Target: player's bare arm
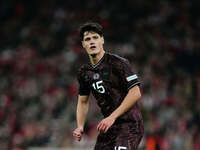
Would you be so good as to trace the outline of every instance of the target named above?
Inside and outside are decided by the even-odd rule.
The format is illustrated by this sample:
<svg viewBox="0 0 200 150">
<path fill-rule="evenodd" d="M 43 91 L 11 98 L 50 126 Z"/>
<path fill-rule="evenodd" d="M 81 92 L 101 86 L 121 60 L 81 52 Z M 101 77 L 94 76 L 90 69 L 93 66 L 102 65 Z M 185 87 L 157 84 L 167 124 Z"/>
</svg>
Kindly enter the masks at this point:
<svg viewBox="0 0 200 150">
<path fill-rule="evenodd" d="M 82 137 L 84 126 L 85 122 L 88 112 L 89 104 L 88 100 L 89 96 L 80 96 L 79 94 L 78 99 L 77 110 L 76 114 L 77 122 L 77 128 L 73 131 L 73 135 L 77 141 L 80 141 Z"/>
<path fill-rule="evenodd" d="M 141 95 L 140 91 L 139 86 L 134 86 L 134 87 L 130 89 L 124 100 L 123 100 L 121 104 L 111 115 L 104 119 L 98 124 L 97 129 L 98 131 L 106 133 L 109 128 L 110 128 L 117 118 L 129 110 L 135 103 L 139 98 L 140 100 Z"/>
</svg>

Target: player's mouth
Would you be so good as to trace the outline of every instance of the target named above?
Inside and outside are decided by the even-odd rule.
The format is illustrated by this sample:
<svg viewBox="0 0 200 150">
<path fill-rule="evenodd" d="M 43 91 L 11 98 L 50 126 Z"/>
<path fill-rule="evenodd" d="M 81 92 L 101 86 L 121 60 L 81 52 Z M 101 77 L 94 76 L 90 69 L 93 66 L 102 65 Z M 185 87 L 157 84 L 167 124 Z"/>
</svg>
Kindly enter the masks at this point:
<svg viewBox="0 0 200 150">
<path fill-rule="evenodd" d="M 95 50 L 96 48 L 96 46 L 91 46 L 90 49 Z"/>
</svg>

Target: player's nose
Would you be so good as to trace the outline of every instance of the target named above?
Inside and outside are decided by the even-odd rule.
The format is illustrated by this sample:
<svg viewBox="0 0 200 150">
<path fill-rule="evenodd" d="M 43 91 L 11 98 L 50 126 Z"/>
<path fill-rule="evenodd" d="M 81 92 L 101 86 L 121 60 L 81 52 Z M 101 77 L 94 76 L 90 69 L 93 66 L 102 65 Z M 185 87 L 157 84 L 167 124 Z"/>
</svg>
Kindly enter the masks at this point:
<svg viewBox="0 0 200 150">
<path fill-rule="evenodd" d="M 90 43 L 90 46 L 93 46 L 95 44 L 92 40 Z"/>
</svg>

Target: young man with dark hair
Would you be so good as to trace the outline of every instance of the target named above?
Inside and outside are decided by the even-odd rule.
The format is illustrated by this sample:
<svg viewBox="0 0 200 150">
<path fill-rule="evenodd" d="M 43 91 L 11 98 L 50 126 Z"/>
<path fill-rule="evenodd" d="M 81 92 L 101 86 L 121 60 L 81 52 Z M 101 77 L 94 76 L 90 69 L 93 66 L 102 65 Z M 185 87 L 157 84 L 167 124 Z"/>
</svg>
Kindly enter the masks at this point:
<svg viewBox="0 0 200 150">
<path fill-rule="evenodd" d="M 97 138 L 96 144 L 94 150 L 136 150 L 142 138 L 144 132 L 142 116 L 137 103 L 141 96 L 139 85 L 140 83 L 136 74 L 132 70 L 132 68 L 128 60 L 117 55 L 105 52 L 103 47 L 104 39 L 102 30 L 102 26 L 97 23 L 84 23 L 80 28 L 80 35 L 82 39 L 82 46 L 86 51 L 90 59 L 90 63 L 82 66 L 78 71 L 79 91 L 77 109 L 77 128 L 73 132 L 73 136 L 79 141 L 81 140 L 84 128 L 84 125 L 88 111 L 89 105 L 88 99 L 91 92 L 95 98 L 98 105 L 99 106 L 104 117 L 104 119 L 98 124 L 97 129 L 100 132 Z"/>
</svg>

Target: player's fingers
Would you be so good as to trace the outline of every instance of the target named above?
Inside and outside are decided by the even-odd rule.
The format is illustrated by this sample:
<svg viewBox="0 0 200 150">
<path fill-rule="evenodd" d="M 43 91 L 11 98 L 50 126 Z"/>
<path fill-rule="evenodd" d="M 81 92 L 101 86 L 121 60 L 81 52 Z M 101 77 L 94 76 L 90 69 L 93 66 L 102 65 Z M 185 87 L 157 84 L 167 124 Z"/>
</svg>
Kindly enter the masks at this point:
<svg viewBox="0 0 200 150">
<path fill-rule="evenodd" d="M 104 133 L 106 133 L 110 127 L 111 126 L 107 125 L 104 130 Z"/>
<path fill-rule="evenodd" d="M 77 140 L 80 141 L 81 140 L 81 136 L 77 137 Z"/>
<path fill-rule="evenodd" d="M 99 132 L 102 125 L 101 122 L 100 122 L 97 127 L 97 129 Z"/>
<path fill-rule="evenodd" d="M 76 140 L 79 141 L 82 139 L 79 137 L 80 138 L 76 137 Z"/>
<path fill-rule="evenodd" d="M 78 138 L 82 136 L 78 134 L 79 135 L 75 134 L 74 137 Z"/>
<path fill-rule="evenodd" d="M 100 125 L 99 127 L 98 125 L 97 130 L 100 131 L 101 127 Z"/>
<path fill-rule="evenodd" d="M 104 129 L 104 133 L 106 133 L 109 128 L 109 126 L 108 126 Z"/>
<path fill-rule="evenodd" d="M 81 135 L 81 133 L 77 132 L 73 132 L 73 136 L 78 137 L 82 136 Z"/>
<path fill-rule="evenodd" d="M 102 123 L 100 123 L 97 129 L 98 131 L 102 131 L 104 128 L 104 124 Z"/>
<path fill-rule="evenodd" d="M 75 139 L 78 141 L 80 141 L 82 137 L 82 135 L 78 134 L 79 135 L 75 134 L 74 135 Z"/>
<path fill-rule="evenodd" d="M 102 125 L 99 125 L 97 129 L 99 131 L 103 130 L 102 129 Z"/>
<path fill-rule="evenodd" d="M 73 131 L 73 135 L 77 135 L 77 132 L 75 131 Z"/>
<path fill-rule="evenodd" d="M 102 124 L 99 129 L 100 132 L 105 132 L 106 126 L 105 124 Z"/>
<path fill-rule="evenodd" d="M 105 134 L 107 126 L 105 124 L 102 129 L 102 130 Z"/>
</svg>

